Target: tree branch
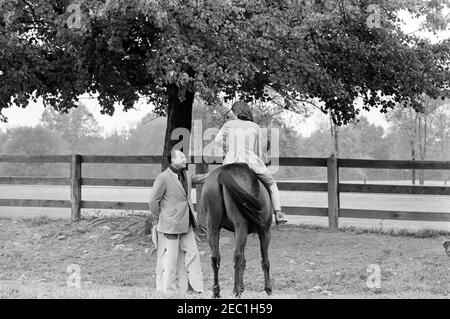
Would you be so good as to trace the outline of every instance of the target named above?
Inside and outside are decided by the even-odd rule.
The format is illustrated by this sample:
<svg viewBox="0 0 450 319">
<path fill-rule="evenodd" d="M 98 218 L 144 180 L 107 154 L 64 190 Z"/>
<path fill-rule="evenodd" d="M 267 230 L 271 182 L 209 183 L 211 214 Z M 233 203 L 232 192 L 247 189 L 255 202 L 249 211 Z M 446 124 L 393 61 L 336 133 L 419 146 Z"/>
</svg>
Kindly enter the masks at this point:
<svg viewBox="0 0 450 319">
<path fill-rule="evenodd" d="M 27 6 L 30 10 L 30 12 L 32 15 L 35 21 L 36 24 L 38 21 L 38 19 L 35 13 L 33 6 L 26 0 L 22 0 Z"/>
<path fill-rule="evenodd" d="M 281 91 L 276 90 L 276 88 L 269 86 L 270 87 L 285 100 L 293 100 L 300 103 L 305 103 L 309 104 L 322 112 L 323 112 L 323 109 L 314 103 L 309 100 L 305 99 L 300 99 L 294 98 Z M 284 108 L 284 106 L 277 102 L 272 98 L 270 100 L 279 106 Z M 292 111 L 298 114 L 302 114 L 296 110 L 286 109 Z"/>
</svg>

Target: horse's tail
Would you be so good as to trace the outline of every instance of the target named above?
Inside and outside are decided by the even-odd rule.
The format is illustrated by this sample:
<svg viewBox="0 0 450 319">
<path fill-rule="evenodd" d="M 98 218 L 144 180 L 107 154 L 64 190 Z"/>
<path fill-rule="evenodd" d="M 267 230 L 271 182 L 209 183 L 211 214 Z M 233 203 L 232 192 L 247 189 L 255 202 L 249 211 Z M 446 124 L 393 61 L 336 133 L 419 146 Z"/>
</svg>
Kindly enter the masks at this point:
<svg viewBox="0 0 450 319">
<path fill-rule="evenodd" d="M 218 182 L 226 188 L 230 194 L 230 195 L 240 212 L 242 212 L 245 217 L 257 225 L 262 227 L 264 223 L 263 215 L 264 205 L 258 199 L 255 195 L 248 193 L 247 191 L 237 184 L 233 177 L 226 173 L 223 172 L 218 175 Z"/>
</svg>

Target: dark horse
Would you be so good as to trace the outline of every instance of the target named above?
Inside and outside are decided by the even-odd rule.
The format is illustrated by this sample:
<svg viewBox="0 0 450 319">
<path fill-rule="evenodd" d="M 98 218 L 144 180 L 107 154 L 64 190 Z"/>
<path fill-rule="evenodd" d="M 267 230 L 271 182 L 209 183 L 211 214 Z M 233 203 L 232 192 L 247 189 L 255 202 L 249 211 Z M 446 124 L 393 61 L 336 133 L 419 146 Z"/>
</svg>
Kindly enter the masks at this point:
<svg viewBox="0 0 450 319">
<path fill-rule="evenodd" d="M 234 293 L 238 298 L 244 290 L 243 277 L 246 261 L 244 254 L 248 234 L 257 233 L 259 237 L 265 284 L 265 291 L 270 295 L 272 291 L 269 272 L 270 265 L 268 254 L 268 249 L 271 236 L 271 229 L 273 209 L 269 190 L 258 178 L 246 163 L 235 163 L 222 166 L 213 171 L 208 177 L 203 187 L 202 194 L 202 206 L 207 218 L 209 245 L 211 249 L 211 262 L 214 274 L 214 280 L 213 293 L 215 298 L 220 297 L 220 289 L 218 275 L 220 264 L 219 241 L 221 227 L 235 233 L 235 240 L 236 244 L 234 256 L 235 283 L 234 288 Z"/>
</svg>

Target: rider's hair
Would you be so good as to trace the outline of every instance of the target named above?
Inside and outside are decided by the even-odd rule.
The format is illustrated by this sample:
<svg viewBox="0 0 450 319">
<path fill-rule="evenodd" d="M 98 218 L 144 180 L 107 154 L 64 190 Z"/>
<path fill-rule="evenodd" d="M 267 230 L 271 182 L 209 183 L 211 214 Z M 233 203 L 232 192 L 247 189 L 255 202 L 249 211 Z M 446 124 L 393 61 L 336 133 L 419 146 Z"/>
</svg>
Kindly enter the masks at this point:
<svg viewBox="0 0 450 319">
<path fill-rule="evenodd" d="M 250 121 L 254 122 L 254 119 L 252 111 L 250 106 L 245 102 L 241 100 L 239 100 L 234 103 L 233 102 L 232 109 L 233 113 L 236 115 L 238 119 Z"/>
</svg>

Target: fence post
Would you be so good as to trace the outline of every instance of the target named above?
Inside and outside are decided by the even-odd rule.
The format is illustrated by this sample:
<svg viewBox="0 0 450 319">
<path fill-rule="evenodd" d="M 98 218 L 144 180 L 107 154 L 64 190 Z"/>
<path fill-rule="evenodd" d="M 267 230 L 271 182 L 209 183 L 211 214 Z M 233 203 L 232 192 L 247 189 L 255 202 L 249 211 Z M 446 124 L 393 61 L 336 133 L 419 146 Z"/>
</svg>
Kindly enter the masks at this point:
<svg viewBox="0 0 450 319">
<path fill-rule="evenodd" d="M 72 207 L 71 214 L 71 221 L 77 221 L 81 219 L 81 156 L 77 154 L 72 154 L 71 158 L 70 169 L 70 186 Z"/>
<path fill-rule="evenodd" d="M 334 232 L 338 231 L 339 202 L 338 183 L 338 172 L 337 159 L 333 153 L 327 160 L 327 167 L 328 189 L 328 212 L 329 226 L 329 230 Z"/>
<path fill-rule="evenodd" d="M 206 217 L 200 205 L 201 201 L 201 194 L 203 186 L 203 184 L 197 184 L 196 187 L 196 193 L 197 213 L 197 221 L 199 225 L 207 226 L 206 225 Z M 196 163 L 195 166 L 195 173 L 198 174 L 203 174 L 208 172 L 208 165 L 203 159 L 201 163 Z"/>
</svg>

